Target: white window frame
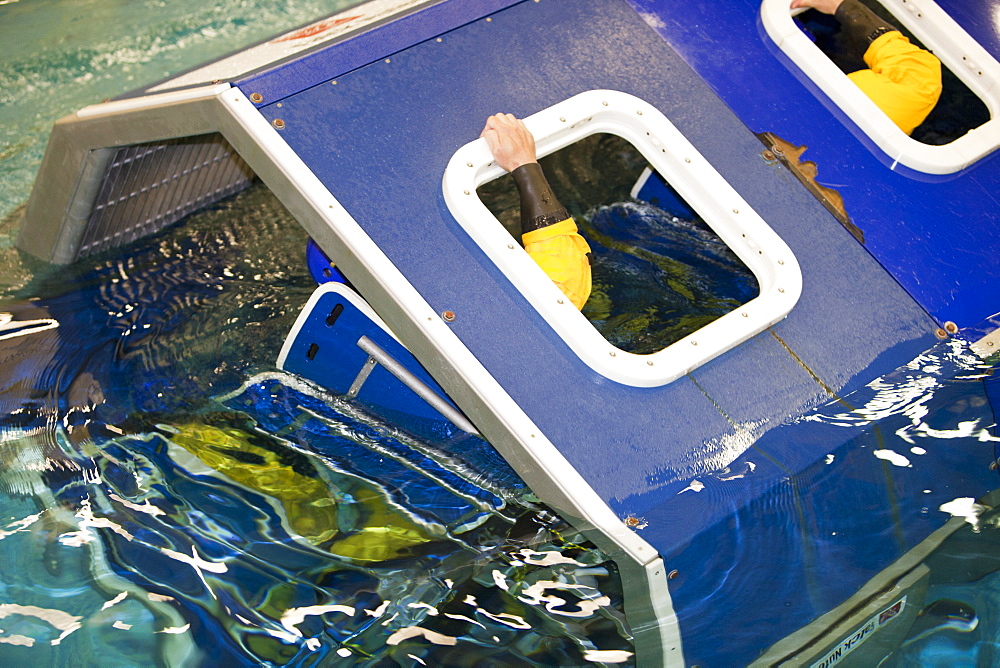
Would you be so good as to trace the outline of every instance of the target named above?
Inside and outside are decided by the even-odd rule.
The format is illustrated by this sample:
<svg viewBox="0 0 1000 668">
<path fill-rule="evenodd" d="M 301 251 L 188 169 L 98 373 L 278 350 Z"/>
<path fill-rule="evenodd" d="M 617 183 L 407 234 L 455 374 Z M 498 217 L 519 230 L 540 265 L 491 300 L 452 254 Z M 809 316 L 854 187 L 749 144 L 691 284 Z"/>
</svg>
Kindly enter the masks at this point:
<svg viewBox="0 0 1000 668">
<path fill-rule="evenodd" d="M 444 198 L 456 220 L 578 356 L 595 371 L 616 382 L 639 387 L 654 387 L 669 383 L 773 325 L 787 315 L 801 295 L 802 279 L 797 259 L 787 245 L 657 108 L 634 96 L 615 91 L 595 90 L 580 94 L 524 119 L 536 142 L 539 157 L 553 153 L 590 135 L 608 132 L 629 141 L 676 190 L 756 276 L 760 289 L 759 296 L 656 353 L 639 355 L 614 347 L 568 300 L 480 200 L 476 188 L 507 173 L 495 163 L 484 139 L 478 139 L 457 150 L 443 175 Z"/>
<path fill-rule="evenodd" d="M 893 170 L 898 164 L 928 174 L 942 175 L 959 172 L 1000 147 L 1000 64 L 944 11 L 932 0 L 876 0 L 931 51 L 985 103 L 992 119 L 948 144 L 937 146 L 922 143 L 905 134 L 795 25 L 789 0 L 763 0 L 761 7 L 762 24 L 773 42 L 889 157 Z"/>
</svg>

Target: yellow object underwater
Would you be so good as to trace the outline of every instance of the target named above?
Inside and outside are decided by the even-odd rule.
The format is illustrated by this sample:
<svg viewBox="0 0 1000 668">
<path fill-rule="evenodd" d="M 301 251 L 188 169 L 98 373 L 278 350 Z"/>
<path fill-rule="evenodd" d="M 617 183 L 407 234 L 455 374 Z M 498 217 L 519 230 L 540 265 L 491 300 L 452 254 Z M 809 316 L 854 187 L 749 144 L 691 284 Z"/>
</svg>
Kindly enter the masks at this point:
<svg viewBox="0 0 1000 668">
<path fill-rule="evenodd" d="M 253 444 L 245 431 L 230 427 L 218 427 L 201 423 L 185 423 L 171 426 L 170 440 L 195 456 L 214 470 L 239 484 L 267 495 L 280 502 L 292 530 L 313 544 L 324 547 L 332 553 L 357 561 L 376 562 L 403 556 L 401 552 L 407 548 L 434 539 L 421 526 L 410 521 L 391 506 L 383 494 L 356 478 L 349 478 L 356 485 L 347 496 L 339 490 L 331 490 L 321 479 L 302 474 L 280 460 L 279 455 L 272 450 Z M 345 531 L 341 525 L 345 522 L 339 511 L 340 504 L 352 504 L 350 515 L 357 515 L 354 526 Z"/>
</svg>

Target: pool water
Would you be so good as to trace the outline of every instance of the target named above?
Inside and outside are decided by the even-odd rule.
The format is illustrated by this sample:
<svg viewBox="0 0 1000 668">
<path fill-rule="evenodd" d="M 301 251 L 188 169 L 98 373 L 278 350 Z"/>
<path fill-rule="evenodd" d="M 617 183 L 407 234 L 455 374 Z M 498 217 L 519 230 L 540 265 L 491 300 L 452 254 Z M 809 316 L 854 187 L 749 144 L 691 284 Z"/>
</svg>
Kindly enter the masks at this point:
<svg viewBox="0 0 1000 668">
<path fill-rule="evenodd" d="M 44 665 L 573 665 L 633 663 L 615 564 L 538 501 L 487 445 L 461 433 L 430 435 L 416 424 L 388 423 L 273 368 L 282 341 L 313 287 L 304 263 L 305 234 L 270 193 L 259 185 L 123 252 L 95 256 L 68 268 L 47 267 L 13 249 L 19 212 L 26 200 L 55 118 L 301 24 L 350 3 L 227 1 L 208 6 L 188 0 L 140 5 L 98 0 L 0 0 L 0 312 L 35 324 L 0 338 L 0 661 Z M 925 450 L 943 450 L 958 438 L 995 439 L 995 421 L 981 389 L 991 370 L 949 343 L 869 389 L 877 398 L 854 402 L 863 408 L 821 407 L 809 419 L 834 422 L 862 443 L 874 424 L 891 425 L 895 441 L 878 447 L 906 452 L 915 438 Z M 892 665 L 991 665 L 1000 632 L 996 554 L 997 524 L 985 509 L 978 525 L 958 534 L 938 556 L 928 607 Z M 610 202 L 579 213 L 585 233 L 595 237 L 623 216 L 643 219 L 650 235 L 664 232 L 705 242 L 695 222 L 662 217 L 636 203 Z M 586 179 L 553 165 L 553 178 L 586 185 Z M 607 255 L 609 272 L 630 273 L 627 261 Z M 620 326 L 623 337 L 648 329 L 634 321 Z M 755 287 L 737 277 L 735 299 Z M 930 459 L 910 454 L 908 464 L 928 467 Z M 609 303 L 628 303 L 627 296 L 610 292 Z M 728 262 L 721 248 L 712 261 Z"/>
</svg>

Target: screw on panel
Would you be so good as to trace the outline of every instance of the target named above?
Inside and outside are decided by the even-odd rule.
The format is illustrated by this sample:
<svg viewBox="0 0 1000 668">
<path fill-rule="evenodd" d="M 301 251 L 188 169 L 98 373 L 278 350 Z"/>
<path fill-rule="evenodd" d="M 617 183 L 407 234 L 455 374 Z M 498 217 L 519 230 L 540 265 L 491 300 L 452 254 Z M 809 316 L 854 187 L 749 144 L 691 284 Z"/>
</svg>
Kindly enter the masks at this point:
<svg viewBox="0 0 1000 668">
<path fill-rule="evenodd" d="M 958 332 L 958 326 L 953 321 L 949 321 L 944 323 L 944 329 L 950 334 L 954 334 Z"/>
<path fill-rule="evenodd" d="M 948 338 L 948 334 L 945 330 L 941 328 L 937 328 L 935 331 L 935 336 L 940 339 L 943 340 Z"/>
<path fill-rule="evenodd" d="M 456 318 L 456 314 L 450 310 L 442 311 L 442 317 L 445 322 L 450 323 L 454 322 Z"/>
<path fill-rule="evenodd" d="M 764 149 L 761 154 L 765 161 L 770 162 L 775 162 L 776 158 L 775 154 L 770 150 Z"/>
<path fill-rule="evenodd" d="M 679 571 L 675 569 L 670 571 L 667 575 L 667 579 L 670 580 L 676 579 L 679 575 Z"/>
<path fill-rule="evenodd" d="M 281 119 L 274 119 L 272 123 L 272 124 L 275 128 L 280 130 L 285 128 L 285 122 Z"/>
<path fill-rule="evenodd" d="M 263 96 L 259 93 L 253 93 L 249 96 L 252 103 L 257 104 L 263 102 Z"/>
</svg>

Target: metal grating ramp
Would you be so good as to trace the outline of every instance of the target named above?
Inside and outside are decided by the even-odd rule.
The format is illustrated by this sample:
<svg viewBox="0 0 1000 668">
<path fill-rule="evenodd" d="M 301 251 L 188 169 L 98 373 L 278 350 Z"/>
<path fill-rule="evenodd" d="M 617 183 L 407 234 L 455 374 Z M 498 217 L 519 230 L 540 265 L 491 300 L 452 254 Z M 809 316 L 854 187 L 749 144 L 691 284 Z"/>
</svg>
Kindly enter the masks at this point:
<svg viewBox="0 0 1000 668">
<path fill-rule="evenodd" d="M 246 163 L 219 133 L 133 145 L 118 149 L 108 165 L 76 255 L 81 257 L 126 244 L 148 234 L 157 232 L 187 215 L 244 189 L 252 183 L 254 174 Z"/>
</svg>

